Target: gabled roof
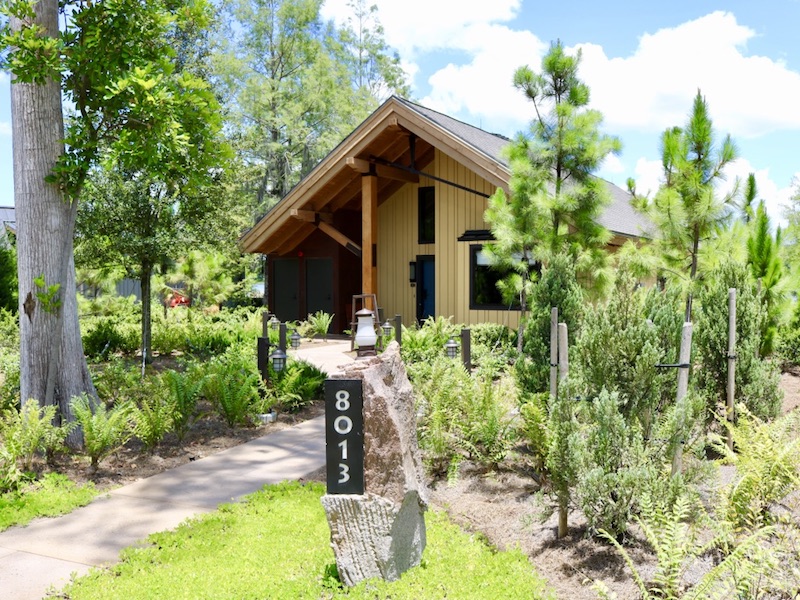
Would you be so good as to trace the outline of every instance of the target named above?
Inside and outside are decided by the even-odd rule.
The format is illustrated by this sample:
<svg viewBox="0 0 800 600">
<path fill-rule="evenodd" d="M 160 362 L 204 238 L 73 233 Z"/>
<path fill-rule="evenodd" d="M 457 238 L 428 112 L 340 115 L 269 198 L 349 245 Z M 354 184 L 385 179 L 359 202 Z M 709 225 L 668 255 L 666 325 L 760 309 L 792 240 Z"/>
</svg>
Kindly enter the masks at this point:
<svg viewBox="0 0 800 600">
<path fill-rule="evenodd" d="M 301 211 L 334 213 L 340 210 L 361 210 L 361 173 L 352 167 L 353 161 L 366 161 L 373 165 L 403 165 L 423 172 L 433 159 L 437 148 L 494 185 L 508 190 L 510 174 L 508 162 L 501 150 L 511 141 L 503 136 L 491 133 L 410 101 L 394 96 L 386 101 L 335 148 L 252 228 L 240 239 L 243 251 L 280 254 L 292 250 L 315 230 L 315 224 L 292 217 L 292 212 Z M 632 209 L 629 193 L 606 181 L 612 196 L 612 203 L 599 221 L 614 233 L 629 237 L 639 237 L 647 228 L 647 220 Z M 383 202 L 406 182 L 381 177 L 378 169 L 378 202 Z"/>
<path fill-rule="evenodd" d="M 4 206 L 0 206 L 0 239 L 6 238 L 6 230 L 16 233 L 15 207 Z"/>
</svg>

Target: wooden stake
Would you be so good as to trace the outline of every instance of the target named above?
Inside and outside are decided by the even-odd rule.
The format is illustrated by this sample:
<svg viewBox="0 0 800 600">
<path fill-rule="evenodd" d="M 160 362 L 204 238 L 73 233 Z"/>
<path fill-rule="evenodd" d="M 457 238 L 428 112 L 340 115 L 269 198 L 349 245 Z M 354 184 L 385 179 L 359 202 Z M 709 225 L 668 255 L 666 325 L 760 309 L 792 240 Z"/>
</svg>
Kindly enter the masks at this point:
<svg viewBox="0 0 800 600">
<path fill-rule="evenodd" d="M 559 381 L 563 381 L 568 375 L 569 370 L 568 347 L 568 328 L 566 323 L 558 323 L 558 361 Z"/>
<path fill-rule="evenodd" d="M 689 377 L 692 334 L 692 322 L 685 322 L 683 325 L 679 355 L 678 381 L 676 399 L 676 406 L 680 405 L 688 390 L 688 381 Z M 674 476 L 680 472 L 682 468 L 682 454 L 685 441 L 683 438 L 685 434 L 683 420 L 681 419 L 678 425 L 678 431 L 676 432 L 679 437 L 677 443 L 672 465 L 672 475 Z"/>
<path fill-rule="evenodd" d="M 568 328 L 566 323 L 558 323 L 558 364 L 559 382 L 567 378 L 569 370 L 568 349 Z M 560 539 L 566 536 L 568 531 L 568 507 L 566 502 L 566 498 L 559 498 L 559 507 L 558 538 Z"/>
<path fill-rule="evenodd" d="M 550 392 L 551 400 L 556 398 L 557 393 L 558 371 L 558 307 L 551 307 L 550 334 Z"/>
<path fill-rule="evenodd" d="M 728 344 L 728 354 L 727 358 L 728 362 L 727 385 L 727 419 L 730 426 L 732 426 L 735 418 L 735 413 L 734 400 L 735 396 L 736 336 L 736 289 L 732 287 L 729 291 L 728 305 L 729 311 Z M 727 435 L 727 441 L 728 447 L 732 452 L 733 448 L 733 436 L 732 429 L 729 427 Z"/>
</svg>

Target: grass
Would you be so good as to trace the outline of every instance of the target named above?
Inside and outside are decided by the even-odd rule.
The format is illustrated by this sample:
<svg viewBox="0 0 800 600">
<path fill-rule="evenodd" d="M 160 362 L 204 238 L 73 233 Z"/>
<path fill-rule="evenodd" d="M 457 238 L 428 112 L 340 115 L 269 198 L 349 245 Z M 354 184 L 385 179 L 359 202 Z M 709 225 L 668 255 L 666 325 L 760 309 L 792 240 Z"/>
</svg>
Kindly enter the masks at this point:
<svg viewBox="0 0 800 600">
<path fill-rule="evenodd" d="M 325 516 L 320 501 L 325 488 L 318 484 L 301 485 L 293 482 L 266 487 L 239 504 L 223 505 L 215 512 L 192 519 L 174 531 L 150 535 L 151 547 L 126 549 L 119 564 L 105 570 L 96 569 L 67 586 L 62 594 L 72 600 L 107 599 L 263 599 L 321 599 L 344 598 L 362 599 L 507 598 L 546 599 L 543 583 L 521 551 L 497 552 L 477 537 L 463 532 L 440 513 L 432 512 L 426 516 L 428 542 L 421 565 L 405 573 L 399 581 L 391 583 L 372 579 L 350 589 L 343 589 L 338 579 Z"/>
<path fill-rule="evenodd" d="M 40 517 L 50 517 L 62 515 L 87 504 L 100 493 L 91 483 L 79 486 L 70 480 L 64 475 L 53 473 L 46 475 L 40 480 L 23 487 L 18 491 L 3 493 L 0 497 L 0 531 L 16 525 L 25 525 L 35 518 Z"/>
</svg>

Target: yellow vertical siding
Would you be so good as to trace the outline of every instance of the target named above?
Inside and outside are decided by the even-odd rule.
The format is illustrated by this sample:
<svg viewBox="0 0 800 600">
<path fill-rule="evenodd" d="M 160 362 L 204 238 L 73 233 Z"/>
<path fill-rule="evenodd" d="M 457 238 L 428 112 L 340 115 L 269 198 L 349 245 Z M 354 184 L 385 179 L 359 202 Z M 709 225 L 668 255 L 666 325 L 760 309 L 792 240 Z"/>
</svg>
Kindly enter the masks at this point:
<svg viewBox="0 0 800 600">
<path fill-rule="evenodd" d="M 455 323 L 473 324 L 481 322 L 495 322 L 518 327 L 519 311 L 478 311 L 469 309 L 469 243 L 456 241 L 468 229 L 487 229 L 483 216 L 488 201 L 484 198 L 438 181 L 422 178 L 419 186 L 435 186 L 435 244 L 418 245 L 417 218 L 418 209 L 417 192 L 418 186 L 414 184 L 405 185 L 378 208 L 378 300 L 388 318 L 400 313 L 405 324 L 413 323 L 416 315 L 416 288 L 410 285 L 408 279 L 409 262 L 415 260 L 417 255 L 435 254 L 436 296 L 435 310 L 437 315 L 452 317 Z M 495 192 L 493 185 L 437 149 L 434 161 L 426 170 L 436 176 L 488 194 Z"/>
</svg>

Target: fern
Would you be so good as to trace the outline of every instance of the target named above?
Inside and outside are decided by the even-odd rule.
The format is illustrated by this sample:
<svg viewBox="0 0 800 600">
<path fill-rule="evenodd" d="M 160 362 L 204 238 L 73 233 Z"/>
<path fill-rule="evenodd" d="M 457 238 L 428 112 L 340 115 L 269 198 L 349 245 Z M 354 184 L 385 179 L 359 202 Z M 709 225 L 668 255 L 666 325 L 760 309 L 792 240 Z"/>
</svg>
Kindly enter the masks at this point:
<svg viewBox="0 0 800 600">
<path fill-rule="evenodd" d="M 56 406 L 40 407 L 37 401 L 29 398 L 18 412 L 15 408 L 7 410 L 0 421 L 0 436 L 4 441 L 5 447 L 14 460 L 19 462 L 22 470 L 29 472 L 38 453 L 54 451 L 61 447 L 65 438 L 72 426 L 59 427 L 52 424 L 56 413 Z"/>
<path fill-rule="evenodd" d="M 159 392 L 143 400 L 139 405 L 132 405 L 131 413 L 134 421 L 133 433 L 144 444 L 146 451 L 152 451 L 159 444 L 166 434 L 172 430 L 173 420 L 173 406 Z"/>
<path fill-rule="evenodd" d="M 168 371 L 163 374 L 162 378 L 170 394 L 170 399 L 172 427 L 179 441 L 183 441 L 197 415 L 197 401 L 205 381 L 205 377 L 193 379 L 188 375 L 173 371 Z"/>
<path fill-rule="evenodd" d="M 96 469 L 101 460 L 125 444 L 133 434 L 131 407 L 130 403 L 122 403 L 108 410 L 103 402 L 93 406 L 86 395 L 73 397 L 71 403 L 74 414 L 83 431 L 84 443 L 84 449 L 90 458 L 92 468 Z"/>
</svg>

